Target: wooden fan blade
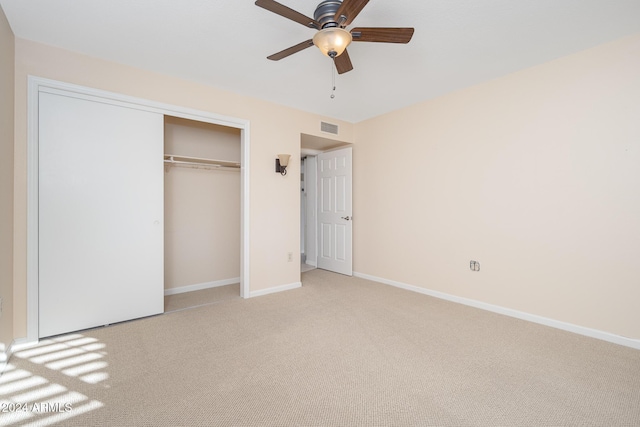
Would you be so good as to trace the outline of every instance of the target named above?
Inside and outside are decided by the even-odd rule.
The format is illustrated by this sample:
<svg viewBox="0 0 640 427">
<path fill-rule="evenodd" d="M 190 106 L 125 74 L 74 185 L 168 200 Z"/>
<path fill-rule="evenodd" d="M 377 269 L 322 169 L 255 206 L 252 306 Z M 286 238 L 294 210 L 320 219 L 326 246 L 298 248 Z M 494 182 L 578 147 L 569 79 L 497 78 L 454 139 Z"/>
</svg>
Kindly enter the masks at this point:
<svg viewBox="0 0 640 427">
<path fill-rule="evenodd" d="M 300 43 L 296 45 L 279 52 L 267 57 L 267 59 L 277 61 L 307 48 L 313 46 L 313 39 L 308 40 Z"/>
<path fill-rule="evenodd" d="M 336 13 L 333 20 L 337 22 L 342 28 L 350 24 L 367 4 L 370 0 L 344 0 Z"/>
<path fill-rule="evenodd" d="M 257 0 L 254 4 L 279 15 L 299 23 L 307 27 L 313 28 L 320 29 L 321 27 L 319 23 L 313 19 L 306 16 L 294 10 L 275 1 L 271 0 Z"/>
<path fill-rule="evenodd" d="M 369 28 L 363 27 L 351 29 L 352 38 L 354 42 L 372 42 L 395 43 L 408 43 L 411 39 L 414 32 L 414 28 L 381 28 L 371 27 Z"/>
<path fill-rule="evenodd" d="M 339 75 L 352 70 L 353 66 L 350 59 L 350 58 L 346 49 L 342 54 L 334 58 L 334 62 Z"/>
</svg>

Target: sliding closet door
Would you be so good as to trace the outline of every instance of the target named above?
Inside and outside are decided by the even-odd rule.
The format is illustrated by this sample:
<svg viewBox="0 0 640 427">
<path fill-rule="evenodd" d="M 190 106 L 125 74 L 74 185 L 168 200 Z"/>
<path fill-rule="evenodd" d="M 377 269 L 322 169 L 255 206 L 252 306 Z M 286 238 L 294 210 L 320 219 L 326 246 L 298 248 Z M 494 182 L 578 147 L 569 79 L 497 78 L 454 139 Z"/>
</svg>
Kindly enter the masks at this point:
<svg viewBox="0 0 640 427">
<path fill-rule="evenodd" d="M 39 336 L 44 337 L 161 313 L 164 309 L 163 290 L 163 115 L 60 94 L 40 93 L 39 100 Z"/>
</svg>

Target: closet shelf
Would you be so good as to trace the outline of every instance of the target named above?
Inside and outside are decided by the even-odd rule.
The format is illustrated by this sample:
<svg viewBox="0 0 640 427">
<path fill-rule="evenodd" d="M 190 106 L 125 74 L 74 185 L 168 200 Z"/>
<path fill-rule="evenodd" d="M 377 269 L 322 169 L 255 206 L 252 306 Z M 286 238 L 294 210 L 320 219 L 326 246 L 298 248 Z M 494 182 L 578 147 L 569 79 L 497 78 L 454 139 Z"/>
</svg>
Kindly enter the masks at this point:
<svg viewBox="0 0 640 427">
<path fill-rule="evenodd" d="M 224 160 L 211 159 L 176 155 L 170 154 L 164 154 L 164 162 L 169 165 L 178 165 L 200 167 L 206 167 L 214 169 L 234 169 L 239 170 L 241 166 L 240 162 Z"/>
</svg>

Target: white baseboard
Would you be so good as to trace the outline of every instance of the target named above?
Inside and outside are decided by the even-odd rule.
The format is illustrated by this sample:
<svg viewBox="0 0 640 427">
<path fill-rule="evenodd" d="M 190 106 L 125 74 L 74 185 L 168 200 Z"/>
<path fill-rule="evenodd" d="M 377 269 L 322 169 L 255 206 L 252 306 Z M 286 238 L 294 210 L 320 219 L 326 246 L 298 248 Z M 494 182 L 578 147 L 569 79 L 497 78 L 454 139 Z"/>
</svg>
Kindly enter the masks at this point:
<svg viewBox="0 0 640 427">
<path fill-rule="evenodd" d="M 12 354 L 17 352 L 34 346 L 38 344 L 38 340 L 33 341 L 25 337 L 26 338 L 21 338 L 15 339 L 10 347 L 10 353 Z"/>
<path fill-rule="evenodd" d="M 1 377 L 3 373 L 4 373 L 8 363 L 9 359 L 11 356 L 11 345 L 9 345 L 6 349 L 3 343 L 0 346 L 0 377 Z"/>
<path fill-rule="evenodd" d="M 261 296 L 274 293 L 300 288 L 302 286 L 301 282 L 295 282 L 295 283 L 284 285 L 277 286 L 265 289 L 254 291 L 250 291 L 249 298 Z"/>
<path fill-rule="evenodd" d="M 308 265 L 312 266 L 317 268 L 317 263 L 313 261 L 309 260 L 306 260 L 305 264 Z"/>
<path fill-rule="evenodd" d="M 640 350 L 640 340 L 625 337 L 598 330 L 585 327 L 548 318 L 516 310 L 494 305 L 471 299 L 465 298 L 395 281 L 361 273 L 354 272 L 353 276 L 419 293 L 445 300 L 520 319 L 566 331 L 589 337 L 594 338 Z"/>
<path fill-rule="evenodd" d="M 235 278 L 227 279 L 197 284 L 184 286 L 180 287 L 165 289 L 164 294 L 165 296 L 183 293 L 217 287 L 240 283 L 240 277 Z"/>
</svg>

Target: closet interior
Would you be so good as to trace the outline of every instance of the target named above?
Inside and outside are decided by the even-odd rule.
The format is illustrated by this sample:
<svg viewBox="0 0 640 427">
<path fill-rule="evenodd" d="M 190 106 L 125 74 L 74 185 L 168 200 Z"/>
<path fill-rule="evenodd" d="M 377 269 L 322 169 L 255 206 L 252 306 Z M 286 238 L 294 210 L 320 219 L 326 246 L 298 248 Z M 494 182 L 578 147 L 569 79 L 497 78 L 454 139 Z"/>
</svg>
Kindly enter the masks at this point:
<svg viewBox="0 0 640 427">
<path fill-rule="evenodd" d="M 164 225 L 165 252 L 164 259 L 164 283 L 165 295 L 170 295 L 240 283 L 241 237 L 241 137 L 239 129 L 168 116 L 165 116 L 164 123 Z"/>
</svg>

